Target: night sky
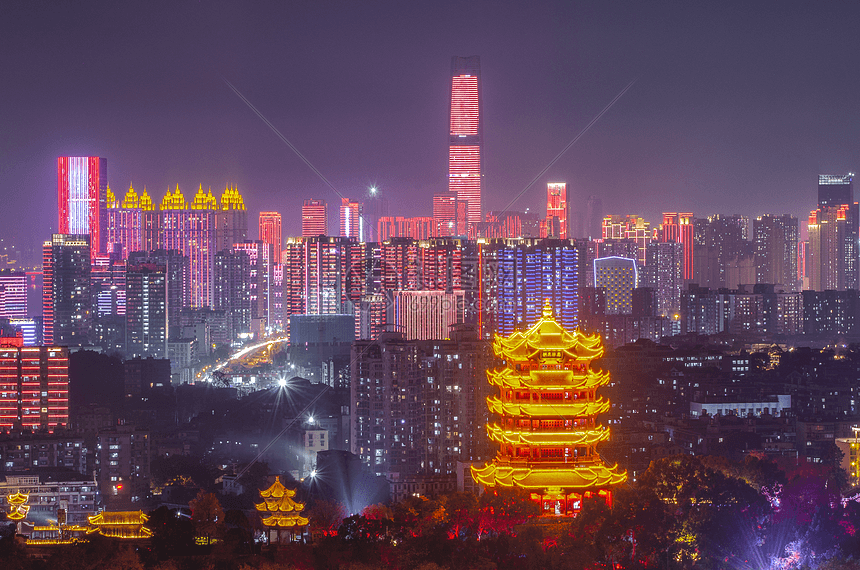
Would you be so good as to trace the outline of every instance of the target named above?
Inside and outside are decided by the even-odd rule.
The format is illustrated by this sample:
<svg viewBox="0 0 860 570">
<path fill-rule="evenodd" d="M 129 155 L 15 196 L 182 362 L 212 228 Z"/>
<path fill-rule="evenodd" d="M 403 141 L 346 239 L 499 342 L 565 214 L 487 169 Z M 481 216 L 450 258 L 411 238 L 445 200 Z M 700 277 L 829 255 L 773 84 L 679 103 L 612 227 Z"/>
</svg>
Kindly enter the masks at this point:
<svg viewBox="0 0 860 570">
<path fill-rule="evenodd" d="M 31 248 L 56 231 L 56 157 L 62 155 L 107 157 L 110 188 L 121 197 L 131 183 L 160 200 L 167 187 L 179 185 L 189 200 L 200 183 L 220 193 L 227 184 L 239 186 L 249 208 L 250 237 L 256 238 L 256 212 L 271 209 L 283 213 L 285 235 L 300 234 L 300 205 L 303 198 L 325 198 L 331 206 L 339 198 L 238 98 L 221 77 L 228 79 L 346 196 L 360 198 L 375 184 L 390 201 L 392 215 L 431 215 L 431 194 L 446 190 L 448 89 L 451 55 L 481 55 L 483 79 L 485 178 L 483 210 L 502 209 L 629 81 L 637 82 L 600 121 L 519 200 L 513 209 L 543 208 L 546 181 L 567 181 L 574 207 L 596 193 L 609 213 L 638 213 L 657 223 L 662 211 L 693 211 L 696 215 L 784 213 L 805 217 L 815 204 L 818 173 L 845 173 L 860 168 L 860 2 L 557 2 L 408 1 L 204 2 L 5 2 L 0 23 L 0 187 L 5 204 L 0 236 Z"/>
</svg>

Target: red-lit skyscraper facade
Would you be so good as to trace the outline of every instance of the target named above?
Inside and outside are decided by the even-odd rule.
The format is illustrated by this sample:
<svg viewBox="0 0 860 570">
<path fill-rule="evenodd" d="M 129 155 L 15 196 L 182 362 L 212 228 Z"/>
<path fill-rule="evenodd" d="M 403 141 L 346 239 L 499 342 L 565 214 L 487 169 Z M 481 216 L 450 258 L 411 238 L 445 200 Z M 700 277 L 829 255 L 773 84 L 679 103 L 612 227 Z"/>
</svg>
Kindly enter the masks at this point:
<svg viewBox="0 0 860 570">
<path fill-rule="evenodd" d="M 482 169 L 483 161 L 482 153 L 483 137 L 482 130 L 483 120 L 482 116 L 480 60 L 479 56 L 461 57 L 454 56 L 452 60 L 451 81 L 449 144 L 449 169 L 448 173 L 449 191 L 457 196 L 459 200 L 467 202 L 467 224 L 477 224 L 482 221 L 481 212 Z M 466 235 L 464 234 L 445 234 L 449 235 Z"/>
<path fill-rule="evenodd" d="M 302 212 L 302 237 L 309 237 L 324 236 L 328 234 L 327 204 L 324 200 L 318 199 L 307 199 L 303 201 Z"/>
<path fill-rule="evenodd" d="M 259 238 L 262 242 L 273 246 L 274 257 L 272 261 L 275 263 L 280 263 L 282 247 L 282 221 L 281 214 L 277 212 L 260 212 L 259 219 Z"/>
<path fill-rule="evenodd" d="M 364 221 L 362 204 L 360 202 L 346 198 L 342 198 L 342 202 L 340 210 L 340 236 L 343 237 L 353 238 L 360 242 L 364 242 Z"/>
<path fill-rule="evenodd" d="M 660 242 L 677 242 L 683 244 L 683 257 L 684 261 L 683 272 L 683 280 L 692 280 L 694 273 L 693 269 L 694 237 L 693 213 L 664 213 L 661 227 Z"/>
<path fill-rule="evenodd" d="M 566 239 L 569 237 L 568 229 L 567 208 L 567 192 L 566 183 L 547 183 L 547 213 L 546 217 L 547 237 Z"/>
<path fill-rule="evenodd" d="M 58 157 L 58 225 L 60 234 L 90 235 L 93 256 L 105 252 L 106 237 L 103 231 L 106 225 L 107 175 L 107 162 L 105 158 L 95 157 Z"/>
<path fill-rule="evenodd" d="M 23 430 L 39 431 L 44 430 L 52 432 L 57 428 L 68 426 L 69 421 L 68 390 L 68 349 L 59 347 L 5 347 L 0 347 L 0 431 Z"/>
</svg>

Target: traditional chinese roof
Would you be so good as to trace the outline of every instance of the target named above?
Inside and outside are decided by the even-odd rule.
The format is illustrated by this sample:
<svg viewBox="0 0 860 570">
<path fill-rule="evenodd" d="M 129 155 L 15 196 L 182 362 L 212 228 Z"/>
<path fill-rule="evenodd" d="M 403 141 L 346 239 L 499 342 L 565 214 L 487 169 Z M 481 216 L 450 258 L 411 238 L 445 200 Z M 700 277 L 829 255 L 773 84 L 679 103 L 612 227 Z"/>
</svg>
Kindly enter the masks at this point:
<svg viewBox="0 0 860 570">
<path fill-rule="evenodd" d="M 575 446 L 594 445 L 609 439 L 609 431 L 602 426 L 592 429 L 555 432 L 533 432 L 517 430 L 506 430 L 497 424 L 488 424 L 487 429 L 489 438 L 498 443 L 517 445 Z"/>
<path fill-rule="evenodd" d="M 88 518 L 90 526 L 87 532 L 91 534 L 95 532 L 108 537 L 135 539 L 150 538 L 153 532 L 144 525 L 150 518 L 141 511 L 119 511 L 117 512 L 102 512 Z"/>
<path fill-rule="evenodd" d="M 578 464 L 574 467 L 560 469 L 556 467 L 533 467 L 535 468 L 502 465 L 491 462 L 482 468 L 471 467 L 472 475 L 475 481 L 486 486 L 493 486 L 516 487 L 533 490 L 558 487 L 568 490 L 582 490 L 602 488 L 621 484 L 627 480 L 627 471 L 618 472 L 618 466 L 608 467 L 601 463 L 589 465 Z"/>
<path fill-rule="evenodd" d="M 586 400 L 573 401 L 569 403 L 505 403 L 495 396 L 489 396 L 487 402 L 491 413 L 508 416 L 539 417 L 578 417 L 591 416 L 608 412 L 610 408 L 610 402 L 601 397 L 594 401 Z"/>
<path fill-rule="evenodd" d="M 530 360 L 541 360 L 545 362 L 568 362 L 572 360 L 589 361 L 603 355 L 603 349 L 599 334 L 585 335 L 579 331 L 569 332 L 561 326 L 552 314 L 552 308 L 548 300 L 543 309 L 543 316 L 537 323 L 525 332 L 515 332 L 506 338 L 496 335 L 493 346 L 494 353 L 499 357 L 513 362 L 524 362 Z"/>
<path fill-rule="evenodd" d="M 7 518 L 11 520 L 21 520 L 26 517 L 30 509 L 30 505 L 26 504 L 30 495 L 19 492 L 7 495 L 7 502 L 9 506 L 9 511 L 7 514 Z"/>
<path fill-rule="evenodd" d="M 543 388 L 550 388 L 554 387 L 580 390 L 594 388 L 608 384 L 610 379 L 608 371 L 597 372 L 560 369 L 554 370 L 531 369 L 527 371 L 517 371 L 508 367 L 495 370 L 487 370 L 487 377 L 490 384 L 503 388 L 520 389 L 526 389 L 538 387 Z"/>
<path fill-rule="evenodd" d="M 275 482 L 267 489 L 259 492 L 264 502 L 254 505 L 259 512 L 271 513 L 268 517 L 261 519 L 264 525 L 272 527 L 284 527 L 303 526 L 309 524 L 309 519 L 298 514 L 306 507 L 303 503 L 299 503 L 293 500 L 296 492 L 283 486 L 277 476 Z"/>
</svg>

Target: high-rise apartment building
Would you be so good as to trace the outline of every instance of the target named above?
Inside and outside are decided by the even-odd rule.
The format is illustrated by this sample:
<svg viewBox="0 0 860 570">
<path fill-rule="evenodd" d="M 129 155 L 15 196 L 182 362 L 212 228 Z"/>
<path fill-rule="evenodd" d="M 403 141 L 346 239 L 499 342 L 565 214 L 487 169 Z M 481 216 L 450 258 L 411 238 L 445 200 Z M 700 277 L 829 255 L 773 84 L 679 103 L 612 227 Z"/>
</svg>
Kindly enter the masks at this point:
<svg viewBox="0 0 860 570">
<path fill-rule="evenodd" d="M 577 327 L 579 316 L 578 289 L 581 283 L 580 252 L 576 244 L 570 240 L 548 240 L 522 239 L 518 240 L 495 240 L 482 249 L 482 285 L 480 296 L 483 338 L 492 338 L 493 334 L 509 335 L 516 330 L 521 330 L 541 317 L 545 301 L 549 301 L 556 315 L 566 328 L 573 329 Z"/>
<path fill-rule="evenodd" d="M 161 230 L 160 249 L 177 250 L 189 259 L 189 279 L 188 284 L 190 292 L 189 300 L 190 306 L 196 308 L 210 306 L 212 297 L 212 280 L 216 239 L 215 215 L 218 210 L 216 200 L 210 191 L 204 192 L 201 185 L 192 202 L 187 203 L 177 185 L 175 193 L 168 191 L 161 203 L 160 209 L 161 219 Z"/>
<path fill-rule="evenodd" d="M 226 187 L 220 198 L 220 202 L 215 217 L 216 232 L 214 252 L 229 250 L 236 243 L 241 243 L 248 239 L 248 230 L 247 213 L 244 203 L 243 197 L 236 187 Z"/>
<path fill-rule="evenodd" d="M 76 235 L 54 234 L 51 241 L 43 243 L 43 339 L 46 345 L 77 346 L 89 344 L 93 321 L 93 311 L 91 293 L 91 257 L 89 235 Z"/>
<path fill-rule="evenodd" d="M 763 215 L 756 218 L 753 223 L 753 231 L 756 265 L 756 284 L 773 284 L 776 290 L 791 291 L 798 291 L 797 262 L 798 224 L 797 218 L 788 214 L 781 215 Z"/>
<path fill-rule="evenodd" d="M 250 257 L 246 251 L 240 250 L 227 250 L 216 253 L 215 260 L 214 309 L 224 311 L 227 319 L 228 335 L 231 340 L 236 338 L 239 334 L 251 332 L 251 299 L 250 295 L 251 277 Z"/>
<path fill-rule="evenodd" d="M 133 262 L 128 265 L 126 276 L 126 299 L 128 303 L 126 313 L 126 354 L 131 357 L 146 357 L 167 358 L 169 322 L 168 317 L 168 293 L 169 267 L 166 260 L 147 260 L 140 262 Z"/>
<path fill-rule="evenodd" d="M 596 238 L 601 235 L 602 225 L 601 225 L 605 214 L 601 198 L 595 195 L 592 195 L 587 198 L 584 225 L 585 225 L 583 237 L 587 237 Z"/>
<path fill-rule="evenodd" d="M 106 238 L 105 232 L 107 202 L 107 159 L 98 157 L 58 157 L 58 222 L 59 234 L 90 235 L 91 255 L 97 255 L 105 252 Z"/>
<path fill-rule="evenodd" d="M 424 240 L 429 239 L 435 236 L 435 225 L 433 217 L 411 217 L 407 218 L 398 216 L 396 217 L 381 217 L 378 222 L 377 227 L 378 242 L 383 242 L 393 238 L 409 238 L 417 240 Z"/>
<path fill-rule="evenodd" d="M 482 220 L 481 212 L 483 153 L 483 125 L 481 75 L 479 56 L 462 57 L 453 56 L 451 71 L 448 188 L 457 198 L 467 203 L 467 224 L 479 224 Z M 444 234 L 448 235 L 466 235 L 464 234 Z"/>
<path fill-rule="evenodd" d="M 248 291 L 251 310 L 251 329 L 258 337 L 265 334 L 266 329 L 269 325 L 272 277 L 274 251 L 272 245 L 259 240 L 234 244 L 234 251 L 243 251 L 248 255 L 249 265 L 249 287 Z"/>
<path fill-rule="evenodd" d="M 450 193 L 438 194 L 433 196 L 433 217 L 435 229 L 434 237 L 467 237 L 470 230 L 468 220 L 468 202 L 454 194 Z"/>
<path fill-rule="evenodd" d="M 664 213 L 660 231 L 660 242 L 675 242 L 683 244 L 684 263 L 683 268 L 683 279 L 692 280 L 694 276 L 694 222 L 692 213 Z"/>
<path fill-rule="evenodd" d="M 140 196 L 131 186 L 122 200 L 118 201 L 108 187 L 108 193 L 105 234 L 106 233 L 107 252 L 111 252 L 119 246 L 122 259 L 127 259 L 129 253 L 143 250 L 143 222 L 144 212 L 153 212 L 155 208 L 151 198 L 145 188 Z"/>
<path fill-rule="evenodd" d="M 680 299 L 683 283 L 685 257 L 683 244 L 676 241 L 653 242 L 648 245 L 647 262 L 644 268 L 644 285 L 654 289 L 656 304 L 656 311 L 658 315 L 670 317 L 678 312 L 680 307 Z"/>
<path fill-rule="evenodd" d="M 27 290 L 27 274 L 23 271 L 14 271 L 5 269 L 0 271 L 0 318 L 11 319 L 25 319 L 28 317 Z"/>
<path fill-rule="evenodd" d="M 311 237 L 324 236 L 328 235 L 328 227 L 327 204 L 324 200 L 318 199 L 307 199 L 303 201 L 302 212 L 302 237 Z"/>
<path fill-rule="evenodd" d="M 405 340 L 433 340 L 450 338 L 453 325 L 464 323 L 465 295 L 463 291 L 428 291 L 394 290 L 388 292 L 386 324 L 393 325 L 393 329 L 404 334 Z"/>
<path fill-rule="evenodd" d="M 843 175 L 819 175 L 818 188 L 818 207 L 822 212 L 818 217 L 824 219 L 832 216 L 823 212 L 824 208 L 841 209 L 845 218 L 845 228 L 840 238 L 843 243 L 839 246 L 824 246 L 840 250 L 838 254 L 840 258 L 838 270 L 843 273 L 844 289 L 860 289 L 860 266 L 858 260 L 858 239 L 860 239 L 860 206 L 854 201 L 853 184 L 854 172 Z M 834 278 L 826 278 L 827 282 Z"/>
<path fill-rule="evenodd" d="M 566 183 L 547 183 L 547 213 L 546 217 L 547 237 L 566 239 L 569 237 L 569 232 L 567 210 L 567 187 Z"/>
<path fill-rule="evenodd" d="M 694 266 L 693 281 L 699 285 L 713 288 L 736 287 L 740 283 L 735 279 L 728 279 L 731 268 L 736 267 L 754 256 L 753 247 L 748 237 L 749 220 L 747 216 L 733 215 L 713 215 L 706 218 L 698 218 L 693 221 L 693 260 Z"/>
<path fill-rule="evenodd" d="M 68 349 L 55 346 L 27 347 L 5 347 L 0 347 L 0 431 L 22 430 L 39 431 L 53 431 L 58 428 L 69 426 L 69 385 L 68 370 L 69 356 Z"/>
<path fill-rule="evenodd" d="M 362 205 L 360 202 L 343 197 L 340 209 L 340 237 L 345 237 L 354 239 L 360 242 L 365 241 L 365 223 Z"/>
<path fill-rule="evenodd" d="M 489 418 L 484 399 L 490 394 L 484 371 L 491 365 L 490 342 L 479 340 L 474 329 L 461 325 L 452 331 L 451 340 L 408 341 L 399 333 L 383 333 L 378 341 L 359 340 L 353 344 L 350 371 L 350 400 L 355 406 L 351 414 L 350 447 L 374 473 L 398 480 L 421 473 L 446 474 L 455 472 L 457 461 L 473 461 L 490 456 L 489 441 L 476 427 Z"/>
<path fill-rule="evenodd" d="M 158 272 L 163 268 L 166 274 L 166 301 L 165 311 L 167 319 L 167 330 L 178 325 L 183 308 L 188 306 L 190 293 L 188 285 L 189 277 L 189 265 L 188 258 L 176 250 L 169 251 L 165 250 L 156 250 L 145 252 L 137 252 L 130 254 L 128 261 L 128 267 L 136 266 L 149 267 L 155 267 Z M 132 305 L 133 301 L 129 298 L 127 292 L 127 300 L 126 315 L 136 310 Z M 128 289 L 128 280 L 126 285 Z"/>
<path fill-rule="evenodd" d="M 637 252 L 636 259 L 640 265 L 645 265 L 646 251 L 647 244 L 653 240 L 653 233 L 651 229 L 650 222 L 645 221 L 641 216 L 633 215 L 622 216 L 618 215 L 608 215 L 603 218 L 601 235 L 604 240 L 631 240 L 635 242 L 637 247 Z"/>
<path fill-rule="evenodd" d="M 264 243 L 272 245 L 273 249 L 273 263 L 280 263 L 282 247 L 282 231 L 281 214 L 277 212 L 260 212 L 259 217 L 259 239 Z M 242 241 L 237 241 L 236 243 L 242 243 Z"/>
<path fill-rule="evenodd" d="M 845 234 L 851 231 L 848 227 L 848 221 L 851 216 L 849 205 L 844 205 L 839 207 L 823 206 L 810 213 L 808 224 L 809 243 L 807 249 L 807 253 L 809 257 L 809 265 L 807 269 L 809 277 L 809 289 L 816 291 L 834 290 L 841 291 L 846 289 L 850 273 L 846 268 L 847 262 Z"/>
<path fill-rule="evenodd" d="M 636 260 L 622 257 L 607 257 L 594 259 L 594 287 L 604 289 L 605 301 L 605 314 L 611 315 L 616 314 L 632 314 L 632 299 L 633 291 L 638 285 L 638 274 Z"/>
</svg>

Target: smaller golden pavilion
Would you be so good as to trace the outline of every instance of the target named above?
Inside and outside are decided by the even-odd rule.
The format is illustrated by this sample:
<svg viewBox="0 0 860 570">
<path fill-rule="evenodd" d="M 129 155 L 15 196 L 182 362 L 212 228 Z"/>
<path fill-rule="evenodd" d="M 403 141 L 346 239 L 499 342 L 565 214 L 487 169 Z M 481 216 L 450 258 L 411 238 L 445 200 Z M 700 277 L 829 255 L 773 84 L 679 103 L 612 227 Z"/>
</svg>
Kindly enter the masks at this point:
<svg viewBox="0 0 860 570">
<path fill-rule="evenodd" d="M 153 533 L 145 525 L 149 518 L 141 511 L 122 511 L 118 512 L 102 512 L 96 515 L 88 517 L 89 526 L 87 533 L 91 534 L 97 532 L 105 537 L 130 539 L 146 539 L 151 537 Z"/>
<path fill-rule="evenodd" d="M 526 332 L 515 332 L 508 337 L 496 336 L 493 346 L 494 354 L 506 364 L 502 368 L 487 371 L 489 383 L 500 391 L 487 399 L 489 409 L 499 420 L 487 425 L 488 437 L 500 447 L 495 458 L 483 467 L 472 467 L 472 479 L 486 487 L 515 487 L 530 491 L 531 498 L 540 504 L 545 515 L 575 515 L 581 508 L 583 499 L 600 497 L 611 504 L 612 489 L 628 480 L 626 471 L 605 464 L 597 450 L 598 446 L 609 438 L 609 429 L 596 422 L 596 417 L 610 410 L 610 402 L 597 394 L 599 388 L 609 383 L 609 372 L 592 370 L 591 361 L 602 356 L 603 350 L 599 335 L 586 335 L 565 330 L 554 317 L 551 306 L 547 301 L 541 319 Z"/>
<path fill-rule="evenodd" d="M 302 533 L 302 527 L 308 526 L 309 520 L 300 514 L 306 506 L 293 500 L 296 491 L 288 489 L 280 482 L 279 477 L 276 477 L 274 482 L 268 489 L 259 491 L 263 502 L 254 506 L 261 514 L 263 524 L 269 529 L 269 542 L 281 543 L 282 531 L 289 531 L 284 535 L 290 539 L 297 532 Z"/>
<path fill-rule="evenodd" d="M 9 508 L 7 515 L 8 520 L 19 521 L 27 517 L 30 507 L 29 503 L 28 505 L 29 494 L 21 493 L 20 491 L 7 496 L 7 501 Z"/>
</svg>

